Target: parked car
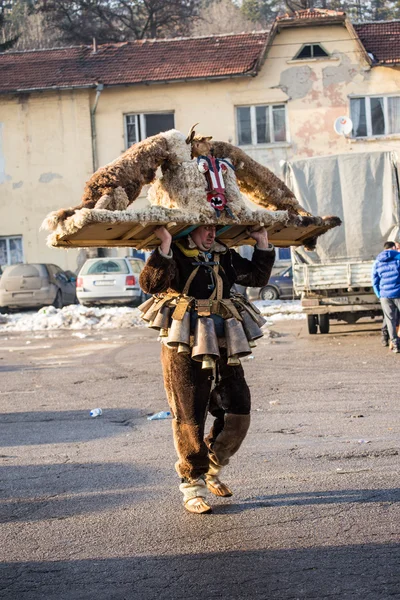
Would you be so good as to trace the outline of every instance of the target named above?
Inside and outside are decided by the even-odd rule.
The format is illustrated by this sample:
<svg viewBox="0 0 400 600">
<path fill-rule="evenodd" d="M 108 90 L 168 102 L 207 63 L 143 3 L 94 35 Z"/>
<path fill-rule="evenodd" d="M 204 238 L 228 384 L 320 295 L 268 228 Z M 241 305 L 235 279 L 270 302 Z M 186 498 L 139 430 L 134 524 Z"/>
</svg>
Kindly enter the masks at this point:
<svg viewBox="0 0 400 600">
<path fill-rule="evenodd" d="M 64 305 L 76 303 L 76 275 L 70 271 L 64 271 L 59 267 L 53 264 L 45 264 L 33 263 L 31 264 L 19 264 L 3 267 L 3 272 L 0 281 L 0 307 L 3 313 L 9 309 L 34 308 L 51 305 L 61 309 Z"/>
<path fill-rule="evenodd" d="M 261 288 L 247 288 L 246 294 L 250 301 L 259 299 L 264 300 L 291 299 L 295 298 L 293 286 L 293 274 L 292 265 L 283 269 L 273 276 L 272 275 L 267 285 Z"/>
<path fill-rule="evenodd" d="M 143 260 L 129 257 L 123 258 L 106 257 L 104 258 L 88 259 L 84 264 L 79 272 L 76 284 L 76 290 L 78 299 L 80 303 L 86 306 L 98 304 L 119 304 L 136 305 L 144 301 L 147 297 L 141 289 L 139 285 L 139 275 L 145 264 Z"/>
</svg>

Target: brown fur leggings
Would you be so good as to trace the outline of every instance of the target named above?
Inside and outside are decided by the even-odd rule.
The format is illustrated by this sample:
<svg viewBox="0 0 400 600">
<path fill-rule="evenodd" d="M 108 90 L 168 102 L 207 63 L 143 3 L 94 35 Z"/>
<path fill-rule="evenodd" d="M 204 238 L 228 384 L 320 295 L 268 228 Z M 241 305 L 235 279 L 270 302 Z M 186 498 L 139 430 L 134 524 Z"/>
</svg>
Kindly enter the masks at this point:
<svg viewBox="0 0 400 600">
<path fill-rule="evenodd" d="M 216 474 L 221 467 L 229 462 L 229 458 L 238 450 L 246 435 L 250 422 L 250 392 L 241 366 L 228 366 L 226 351 L 221 347 L 221 357 L 218 362 L 219 378 L 217 385 L 210 394 L 211 387 L 210 370 L 203 370 L 200 362 L 193 361 L 188 354 L 178 353 L 176 349 L 170 349 L 162 345 L 162 363 L 165 387 L 169 404 L 174 418 L 173 422 L 174 442 L 178 457 L 176 469 L 181 478 L 188 480 L 194 480 L 208 472 Z M 208 436 L 204 439 L 205 423 L 208 411 L 216 418 Z"/>
</svg>

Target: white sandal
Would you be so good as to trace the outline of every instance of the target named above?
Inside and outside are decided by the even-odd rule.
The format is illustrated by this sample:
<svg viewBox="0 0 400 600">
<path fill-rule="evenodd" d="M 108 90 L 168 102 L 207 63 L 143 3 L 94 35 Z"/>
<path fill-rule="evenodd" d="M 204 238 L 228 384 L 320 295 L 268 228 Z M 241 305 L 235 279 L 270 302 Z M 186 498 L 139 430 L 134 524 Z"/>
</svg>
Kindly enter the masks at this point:
<svg viewBox="0 0 400 600">
<path fill-rule="evenodd" d="M 203 497 L 194 497 L 189 499 L 184 502 L 184 506 L 187 511 L 191 513 L 198 514 L 206 514 L 212 512 L 212 508 Z"/>
</svg>

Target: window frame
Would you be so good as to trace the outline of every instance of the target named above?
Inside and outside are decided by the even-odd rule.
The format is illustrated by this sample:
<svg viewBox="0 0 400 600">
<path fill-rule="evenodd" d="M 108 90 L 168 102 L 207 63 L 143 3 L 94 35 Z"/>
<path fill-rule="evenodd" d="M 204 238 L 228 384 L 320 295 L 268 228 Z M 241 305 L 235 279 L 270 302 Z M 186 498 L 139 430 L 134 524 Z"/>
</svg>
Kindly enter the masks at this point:
<svg viewBox="0 0 400 600">
<path fill-rule="evenodd" d="M 162 111 L 133 112 L 124 113 L 123 116 L 124 124 L 124 128 L 125 148 L 128 149 L 133 143 L 137 143 L 144 140 L 147 136 L 146 127 L 146 115 L 158 114 L 161 115 L 173 115 L 174 123 L 175 128 L 175 110 L 164 110 Z M 128 117 L 135 117 L 135 126 L 140 138 L 130 144 L 128 140 Z"/>
<path fill-rule="evenodd" d="M 9 266 L 15 264 L 23 264 L 25 261 L 24 255 L 23 236 L 21 235 L 15 235 L 5 236 L 1 235 L 0 240 L 5 240 L 6 242 L 6 252 L 7 262 L 3 265 L 0 264 L 0 269 L 4 266 Z M 15 263 L 10 262 L 11 255 L 10 246 L 10 241 L 13 240 L 17 240 L 15 239 L 21 240 L 21 255 L 22 259 L 21 262 Z"/>
<path fill-rule="evenodd" d="M 235 106 L 236 135 L 237 145 L 240 147 L 255 147 L 253 148 L 261 147 L 283 145 L 287 145 L 290 141 L 289 136 L 288 119 L 287 102 L 281 102 L 277 103 L 266 103 L 239 105 Z M 268 107 L 270 128 L 271 141 L 258 143 L 257 138 L 257 131 L 256 108 L 258 107 Z M 239 137 L 239 114 L 237 110 L 241 108 L 250 108 L 250 122 L 251 144 L 240 144 Z M 282 141 L 275 141 L 275 133 L 273 123 L 273 107 L 284 107 L 285 115 L 285 129 L 286 139 Z"/>
<path fill-rule="evenodd" d="M 372 94 L 370 95 L 353 95 L 349 96 L 349 113 L 351 117 L 351 101 L 356 100 L 365 100 L 366 119 L 367 135 L 365 136 L 355 136 L 352 130 L 351 138 L 356 140 L 358 139 L 363 140 L 373 138 L 383 138 L 389 136 L 400 136 L 400 131 L 396 132 L 388 132 L 389 121 L 388 102 L 388 98 L 394 98 L 392 97 L 400 98 L 400 94 Z M 383 98 L 383 104 L 384 124 L 385 132 L 382 134 L 374 134 L 372 131 L 371 99 L 375 98 Z"/>
<path fill-rule="evenodd" d="M 299 50 L 295 55 L 292 60 L 305 60 L 303 61 L 312 60 L 324 60 L 328 59 L 332 56 L 331 55 L 321 43 L 317 42 L 308 42 L 303 44 Z M 313 54 L 309 57 L 298 57 L 306 46 L 310 46 L 311 48 L 311 54 Z M 319 46 L 326 54 L 326 56 L 314 56 L 314 46 Z"/>
</svg>

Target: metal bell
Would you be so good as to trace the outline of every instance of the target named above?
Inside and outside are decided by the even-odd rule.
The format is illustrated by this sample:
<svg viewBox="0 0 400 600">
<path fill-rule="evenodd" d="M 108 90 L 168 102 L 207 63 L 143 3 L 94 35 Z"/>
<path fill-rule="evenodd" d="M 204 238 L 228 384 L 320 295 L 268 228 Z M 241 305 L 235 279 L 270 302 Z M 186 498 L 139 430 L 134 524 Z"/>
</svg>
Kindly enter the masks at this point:
<svg viewBox="0 0 400 600">
<path fill-rule="evenodd" d="M 228 359 L 233 358 L 238 359 L 252 353 L 251 349 L 241 322 L 234 318 L 230 318 L 225 320 L 224 324 L 227 347 L 228 363 L 230 365 L 237 364 L 237 362 L 233 362 Z"/>
<path fill-rule="evenodd" d="M 215 364 L 215 359 L 220 357 L 217 337 L 215 330 L 215 325 L 213 319 L 206 317 L 199 317 L 197 320 L 194 337 L 194 345 L 192 351 L 192 359 L 196 361 L 202 362 L 202 368 L 206 369 L 213 368 Z"/>
<path fill-rule="evenodd" d="M 267 321 L 261 314 L 257 314 L 256 316 L 256 320 L 257 324 L 260 328 L 267 323 Z"/>
<path fill-rule="evenodd" d="M 160 338 L 167 338 L 168 336 L 169 330 L 165 328 L 161 328 L 159 334 Z"/>
<path fill-rule="evenodd" d="M 170 321 L 171 308 L 167 306 L 163 306 L 153 321 L 152 321 L 150 326 L 155 329 L 162 330 L 168 330 Z"/>
<path fill-rule="evenodd" d="M 156 300 L 154 303 L 150 306 L 146 312 L 142 317 L 144 321 L 148 322 L 148 327 L 152 327 L 152 322 L 156 317 L 158 315 L 159 309 L 159 305 Z"/>
<path fill-rule="evenodd" d="M 190 343 L 190 313 L 187 311 L 184 315 L 183 319 L 181 320 L 172 319 L 171 326 L 169 330 L 168 339 L 166 343 L 167 347 L 172 348 L 178 347 L 183 344 L 189 347 Z"/>
<path fill-rule="evenodd" d="M 137 307 L 142 314 L 142 316 L 149 310 L 154 303 L 155 301 L 154 297 L 151 297 Z"/>
<path fill-rule="evenodd" d="M 178 348 L 177 353 L 179 354 L 183 353 L 188 354 L 191 352 L 190 345 L 182 343 L 181 342 L 178 346 Z"/>
<path fill-rule="evenodd" d="M 203 355 L 202 364 L 202 369 L 214 369 L 214 368 L 216 364 L 216 360 L 213 356 L 209 355 Z"/>
<path fill-rule="evenodd" d="M 257 339 L 261 338 L 263 336 L 263 332 L 255 321 L 249 313 L 245 309 L 241 314 L 242 319 L 242 323 L 246 336 L 249 341 L 250 347 L 255 347 L 250 343 Z"/>
<path fill-rule="evenodd" d="M 239 366 L 241 363 L 240 359 L 235 355 L 228 357 L 227 364 L 229 366 Z"/>
</svg>

